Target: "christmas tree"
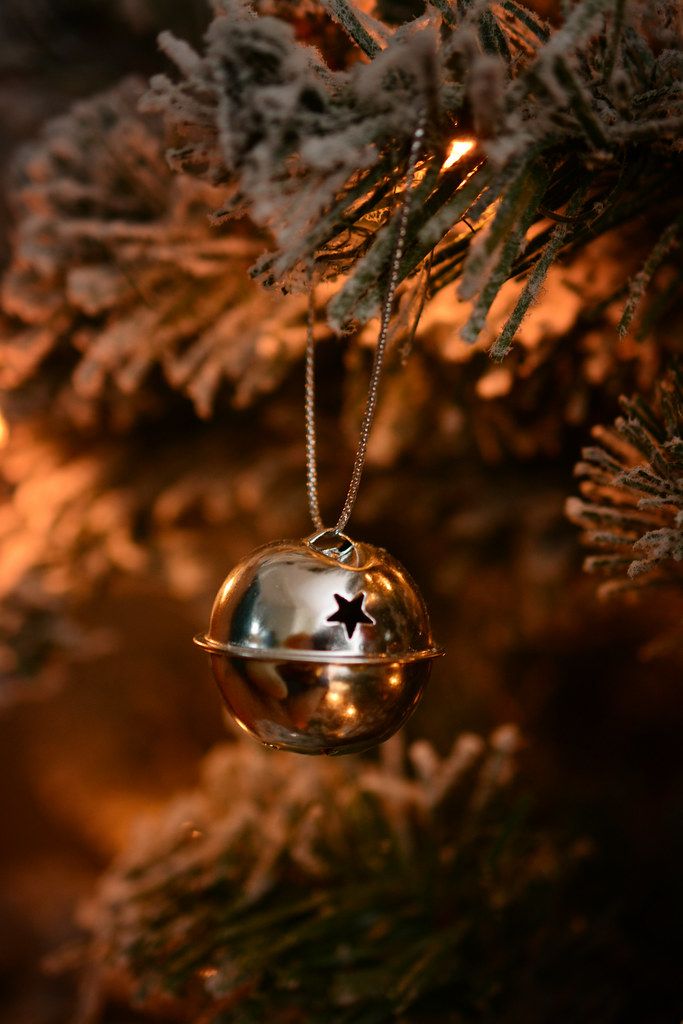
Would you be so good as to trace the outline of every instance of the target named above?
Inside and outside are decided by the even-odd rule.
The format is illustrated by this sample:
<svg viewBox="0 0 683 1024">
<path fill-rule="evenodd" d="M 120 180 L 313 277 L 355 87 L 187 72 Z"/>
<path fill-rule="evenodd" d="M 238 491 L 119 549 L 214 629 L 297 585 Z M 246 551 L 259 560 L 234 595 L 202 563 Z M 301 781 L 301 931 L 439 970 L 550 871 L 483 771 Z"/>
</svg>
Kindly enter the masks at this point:
<svg viewBox="0 0 683 1024">
<path fill-rule="evenodd" d="M 674 0 L 581 0 L 523 5 L 515 0 L 220 0 L 174 5 L 163 0 L 65 0 L 28 7 L 12 0 L 0 10 L 0 107 L 4 115 L 1 281 L 0 722 L 8 828 L 0 867 L 6 1019 L 34 1024 L 68 1021 L 300 1022 L 668 1022 L 681 1013 L 677 891 L 682 835 L 683 383 L 681 376 L 681 8 Z M 304 384 L 307 335 L 315 352 L 320 502 L 333 523 L 353 465 L 379 327 L 393 277 L 387 346 L 352 535 L 393 551 L 425 591 L 437 640 L 447 648 L 413 719 L 379 749 L 337 760 L 266 751 L 229 724 L 201 653 L 191 647 L 226 571 L 261 543 L 307 535 Z"/>
</svg>

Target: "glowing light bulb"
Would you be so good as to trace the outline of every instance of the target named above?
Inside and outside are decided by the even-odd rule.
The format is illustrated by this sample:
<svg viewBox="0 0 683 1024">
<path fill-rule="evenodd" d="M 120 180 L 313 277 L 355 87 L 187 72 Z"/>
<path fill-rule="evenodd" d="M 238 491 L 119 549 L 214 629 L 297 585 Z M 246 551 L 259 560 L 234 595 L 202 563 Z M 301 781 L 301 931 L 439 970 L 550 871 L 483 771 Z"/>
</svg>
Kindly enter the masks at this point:
<svg viewBox="0 0 683 1024">
<path fill-rule="evenodd" d="M 451 142 L 449 150 L 445 160 L 442 166 L 442 170 L 446 170 L 450 168 L 475 147 L 476 143 L 473 139 L 456 138 Z"/>
</svg>

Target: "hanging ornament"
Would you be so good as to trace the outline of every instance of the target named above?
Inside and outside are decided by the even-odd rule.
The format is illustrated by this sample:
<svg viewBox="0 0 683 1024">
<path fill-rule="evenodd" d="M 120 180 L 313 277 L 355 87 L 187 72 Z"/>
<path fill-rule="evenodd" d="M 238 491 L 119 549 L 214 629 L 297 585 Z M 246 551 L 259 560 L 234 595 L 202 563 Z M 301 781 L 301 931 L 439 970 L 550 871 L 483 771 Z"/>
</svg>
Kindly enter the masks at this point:
<svg viewBox="0 0 683 1024">
<path fill-rule="evenodd" d="M 340 754 L 365 749 L 388 738 L 403 724 L 417 704 L 429 674 L 431 659 L 438 653 L 432 640 L 426 607 L 413 581 L 395 559 L 380 548 L 352 540 L 330 529 L 300 542 L 278 542 L 262 547 L 240 563 L 227 577 L 214 603 L 209 630 L 198 642 L 210 653 L 214 675 L 227 706 L 240 725 L 266 745 L 304 753 Z"/>
<path fill-rule="evenodd" d="M 210 655 L 213 673 L 226 705 L 240 726 L 267 746 L 307 754 L 340 754 L 361 751 L 387 739 L 404 723 L 418 703 L 430 674 L 432 659 L 443 653 L 434 644 L 424 600 L 404 567 L 383 549 L 351 540 L 344 532 L 357 496 L 376 404 L 392 307 L 406 235 L 408 201 L 424 133 L 422 116 L 413 142 L 378 339 L 356 457 L 345 503 L 335 527 L 325 528 L 320 514 L 317 480 L 312 290 L 306 354 L 306 453 L 308 502 L 316 533 L 301 541 L 279 541 L 262 547 L 240 562 L 226 578 L 215 600 L 208 631 L 194 639 Z"/>
</svg>

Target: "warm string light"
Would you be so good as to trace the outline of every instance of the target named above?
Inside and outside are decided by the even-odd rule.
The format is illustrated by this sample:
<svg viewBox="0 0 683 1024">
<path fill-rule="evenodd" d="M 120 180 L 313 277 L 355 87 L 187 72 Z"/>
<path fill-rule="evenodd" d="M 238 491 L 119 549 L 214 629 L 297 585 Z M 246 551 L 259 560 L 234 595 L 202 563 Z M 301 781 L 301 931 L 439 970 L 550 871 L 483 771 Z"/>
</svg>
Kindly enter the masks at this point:
<svg viewBox="0 0 683 1024">
<path fill-rule="evenodd" d="M 452 140 L 445 160 L 442 166 L 442 170 L 447 170 L 461 159 L 475 147 L 476 143 L 474 139 L 457 138 Z"/>
<path fill-rule="evenodd" d="M 5 446 L 9 440 L 9 424 L 1 410 L 0 412 L 0 448 Z"/>
<path fill-rule="evenodd" d="M 461 159 L 475 147 L 476 141 L 472 139 L 456 138 L 451 141 L 447 155 L 441 167 L 441 171 L 447 170 Z M 427 167 L 423 166 L 415 169 L 414 174 L 414 184 L 419 185 L 427 173 Z"/>
</svg>

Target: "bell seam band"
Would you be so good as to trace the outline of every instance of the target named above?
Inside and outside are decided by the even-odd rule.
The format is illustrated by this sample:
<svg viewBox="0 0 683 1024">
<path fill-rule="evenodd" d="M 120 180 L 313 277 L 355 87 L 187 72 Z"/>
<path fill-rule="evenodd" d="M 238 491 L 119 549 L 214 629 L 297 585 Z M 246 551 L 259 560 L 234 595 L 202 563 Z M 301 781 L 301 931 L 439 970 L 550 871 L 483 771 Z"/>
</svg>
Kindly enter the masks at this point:
<svg viewBox="0 0 683 1024">
<path fill-rule="evenodd" d="M 393 654 L 345 654 L 333 651 L 317 650 L 306 651 L 283 648 L 262 649 L 219 643 L 203 634 L 199 634 L 192 639 L 195 644 L 211 654 L 227 654 L 248 659 L 281 662 L 317 663 L 335 665 L 404 664 L 416 661 L 437 658 L 443 656 L 445 652 L 443 648 L 430 648 L 425 650 Z"/>
</svg>

